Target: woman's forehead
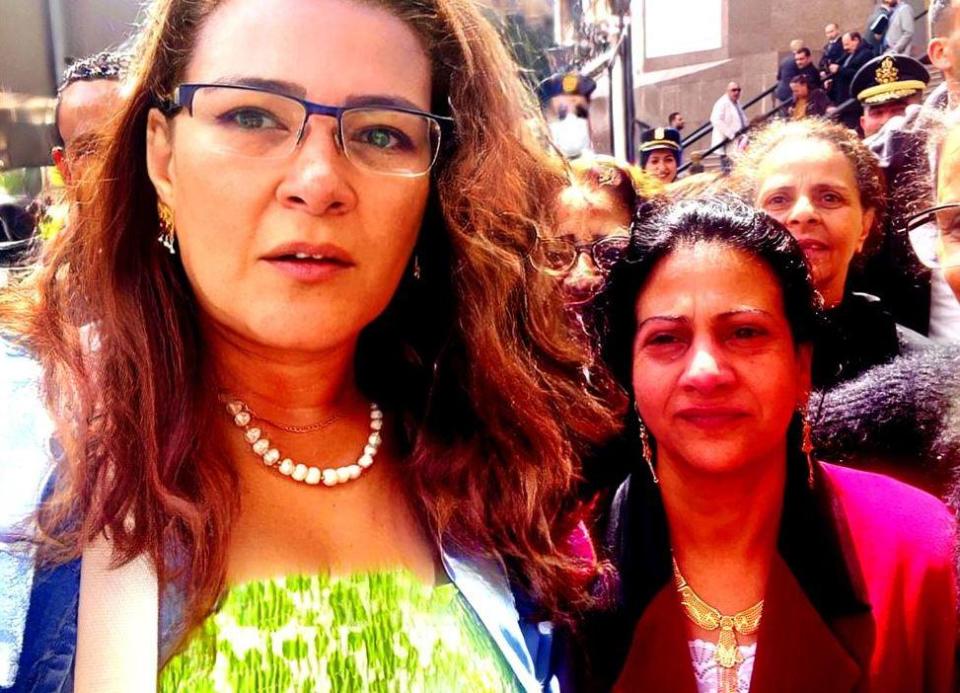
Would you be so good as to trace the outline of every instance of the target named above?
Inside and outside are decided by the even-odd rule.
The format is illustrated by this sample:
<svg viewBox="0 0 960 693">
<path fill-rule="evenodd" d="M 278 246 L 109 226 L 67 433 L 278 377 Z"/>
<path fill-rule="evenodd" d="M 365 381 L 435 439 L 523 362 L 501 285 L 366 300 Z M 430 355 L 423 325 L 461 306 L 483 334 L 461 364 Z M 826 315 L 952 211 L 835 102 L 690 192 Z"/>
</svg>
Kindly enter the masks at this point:
<svg viewBox="0 0 960 693">
<path fill-rule="evenodd" d="M 304 94 L 310 100 L 332 103 L 347 95 L 392 93 L 414 102 L 426 110 L 430 107 L 431 73 L 429 58 L 419 38 L 409 25 L 385 9 L 348 0 L 272 0 L 268 4 L 258 0 L 228 0 L 210 15 L 200 32 L 187 68 L 186 81 L 202 82 L 223 81 L 232 74 L 291 82 L 302 85 Z M 377 40 L 360 40 L 366 36 Z"/>
<path fill-rule="evenodd" d="M 645 318 L 654 313 L 672 313 L 705 310 L 709 313 L 723 313 L 748 307 L 779 315 L 783 314 L 781 289 L 775 275 L 764 262 L 741 250 L 716 242 L 701 242 L 682 246 L 666 256 L 656 265 L 637 298 L 638 317 Z"/>
</svg>

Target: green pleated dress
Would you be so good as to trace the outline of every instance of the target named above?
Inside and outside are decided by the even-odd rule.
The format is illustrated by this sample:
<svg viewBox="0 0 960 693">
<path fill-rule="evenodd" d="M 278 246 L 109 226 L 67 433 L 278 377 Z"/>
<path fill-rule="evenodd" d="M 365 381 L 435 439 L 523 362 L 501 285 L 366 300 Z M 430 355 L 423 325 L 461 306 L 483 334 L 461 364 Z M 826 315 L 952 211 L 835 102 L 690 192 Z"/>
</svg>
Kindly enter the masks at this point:
<svg viewBox="0 0 960 693">
<path fill-rule="evenodd" d="M 432 691 L 511 692 L 521 690 L 515 676 L 467 602 L 452 583 L 433 587 L 422 584 L 409 572 L 400 570 L 340 577 L 318 575 L 257 581 L 230 588 L 216 613 L 208 617 L 183 650 L 172 658 L 159 674 L 158 689 L 161 693 L 177 691 L 256 693 L 297 691 L 368 691 L 383 692 Z"/>
</svg>

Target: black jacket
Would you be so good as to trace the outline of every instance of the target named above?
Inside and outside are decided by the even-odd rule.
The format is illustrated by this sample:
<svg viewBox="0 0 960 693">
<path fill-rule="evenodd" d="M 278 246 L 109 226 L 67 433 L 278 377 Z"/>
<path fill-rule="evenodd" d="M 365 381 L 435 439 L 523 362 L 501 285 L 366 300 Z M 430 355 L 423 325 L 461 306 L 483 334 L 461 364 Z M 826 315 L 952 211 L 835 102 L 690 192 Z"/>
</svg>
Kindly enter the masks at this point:
<svg viewBox="0 0 960 693">
<path fill-rule="evenodd" d="M 839 305 L 827 311 L 823 325 L 815 341 L 812 368 L 813 386 L 819 390 L 828 390 L 844 382 L 854 379 L 873 367 L 889 362 L 904 354 L 918 352 L 933 345 L 929 339 L 896 323 L 877 297 L 867 294 L 851 292 L 847 294 Z"/>
<path fill-rule="evenodd" d="M 839 105 L 851 97 L 850 88 L 853 78 L 862 66 L 871 60 L 875 56 L 872 50 L 866 43 L 861 43 L 856 51 L 845 56 L 840 65 L 838 72 L 834 75 L 830 95 L 833 102 Z M 855 117 L 859 120 L 859 111 Z"/>
<path fill-rule="evenodd" d="M 828 68 L 831 63 L 836 64 L 840 64 L 844 58 L 844 51 L 841 37 L 838 36 L 836 39 L 825 44 L 822 55 L 818 64 L 820 70 L 829 74 Z"/>
<path fill-rule="evenodd" d="M 960 376 L 960 344 L 932 344 L 924 350 L 908 354 L 871 369 L 857 377 L 812 398 L 809 414 L 813 428 L 815 450 L 821 459 L 858 465 L 859 460 L 884 458 L 895 465 L 902 465 L 934 480 L 941 480 L 960 466 Z"/>
<path fill-rule="evenodd" d="M 795 76 L 803 74 L 807 76 L 810 82 L 810 89 L 820 88 L 821 84 L 819 72 L 816 66 L 812 63 L 801 69 L 796 64 L 793 53 L 781 62 L 777 72 L 778 85 L 775 94 L 776 98 L 781 102 L 789 101 L 792 97 L 792 91 L 790 88 L 790 82 Z"/>
</svg>

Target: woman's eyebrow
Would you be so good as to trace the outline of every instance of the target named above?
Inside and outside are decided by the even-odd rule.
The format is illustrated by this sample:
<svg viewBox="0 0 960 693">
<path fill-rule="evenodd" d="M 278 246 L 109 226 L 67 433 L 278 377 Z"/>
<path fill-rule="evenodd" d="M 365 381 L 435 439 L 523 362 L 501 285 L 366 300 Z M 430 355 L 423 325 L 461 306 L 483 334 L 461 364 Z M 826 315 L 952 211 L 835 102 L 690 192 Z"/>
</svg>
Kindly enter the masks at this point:
<svg viewBox="0 0 960 693">
<path fill-rule="evenodd" d="M 304 86 L 295 82 L 284 80 L 269 79 L 250 76 L 240 76 L 236 75 L 221 78 L 212 83 L 216 84 L 233 85 L 251 87 L 286 94 L 300 98 L 305 98 L 306 90 Z"/>
<path fill-rule="evenodd" d="M 769 312 L 765 310 L 756 308 L 743 308 L 724 312 L 716 316 L 717 319 L 728 319 L 746 315 L 752 315 L 760 317 L 773 318 L 775 317 Z"/>
<path fill-rule="evenodd" d="M 423 110 L 422 107 L 403 97 L 397 95 L 379 94 L 363 94 L 361 95 L 348 95 L 344 102 L 345 106 L 350 107 L 375 106 L 389 106 L 419 110 Z"/>
<path fill-rule="evenodd" d="M 661 321 L 659 320 L 680 324 L 688 322 L 687 318 L 679 315 L 668 315 L 656 315 L 646 318 L 637 325 L 637 331 L 638 331 L 649 322 L 654 321 Z"/>
</svg>

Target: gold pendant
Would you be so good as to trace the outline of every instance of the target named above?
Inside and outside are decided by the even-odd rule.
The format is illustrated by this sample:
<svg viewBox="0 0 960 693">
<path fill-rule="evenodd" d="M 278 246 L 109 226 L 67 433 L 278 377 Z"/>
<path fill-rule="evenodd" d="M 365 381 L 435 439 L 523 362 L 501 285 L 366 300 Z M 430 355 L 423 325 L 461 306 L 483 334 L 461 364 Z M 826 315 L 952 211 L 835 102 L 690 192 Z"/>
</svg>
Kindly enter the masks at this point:
<svg viewBox="0 0 960 693">
<path fill-rule="evenodd" d="M 733 623 L 730 617 L 725 616 L 721 618 L 719 638 L 718 639 L 715 657 L 720 666 L 726 669 L 735 667 L 741 663 L 743 659 L 739 651 L 737 640 L 733 628 Z"/>
</svg>

